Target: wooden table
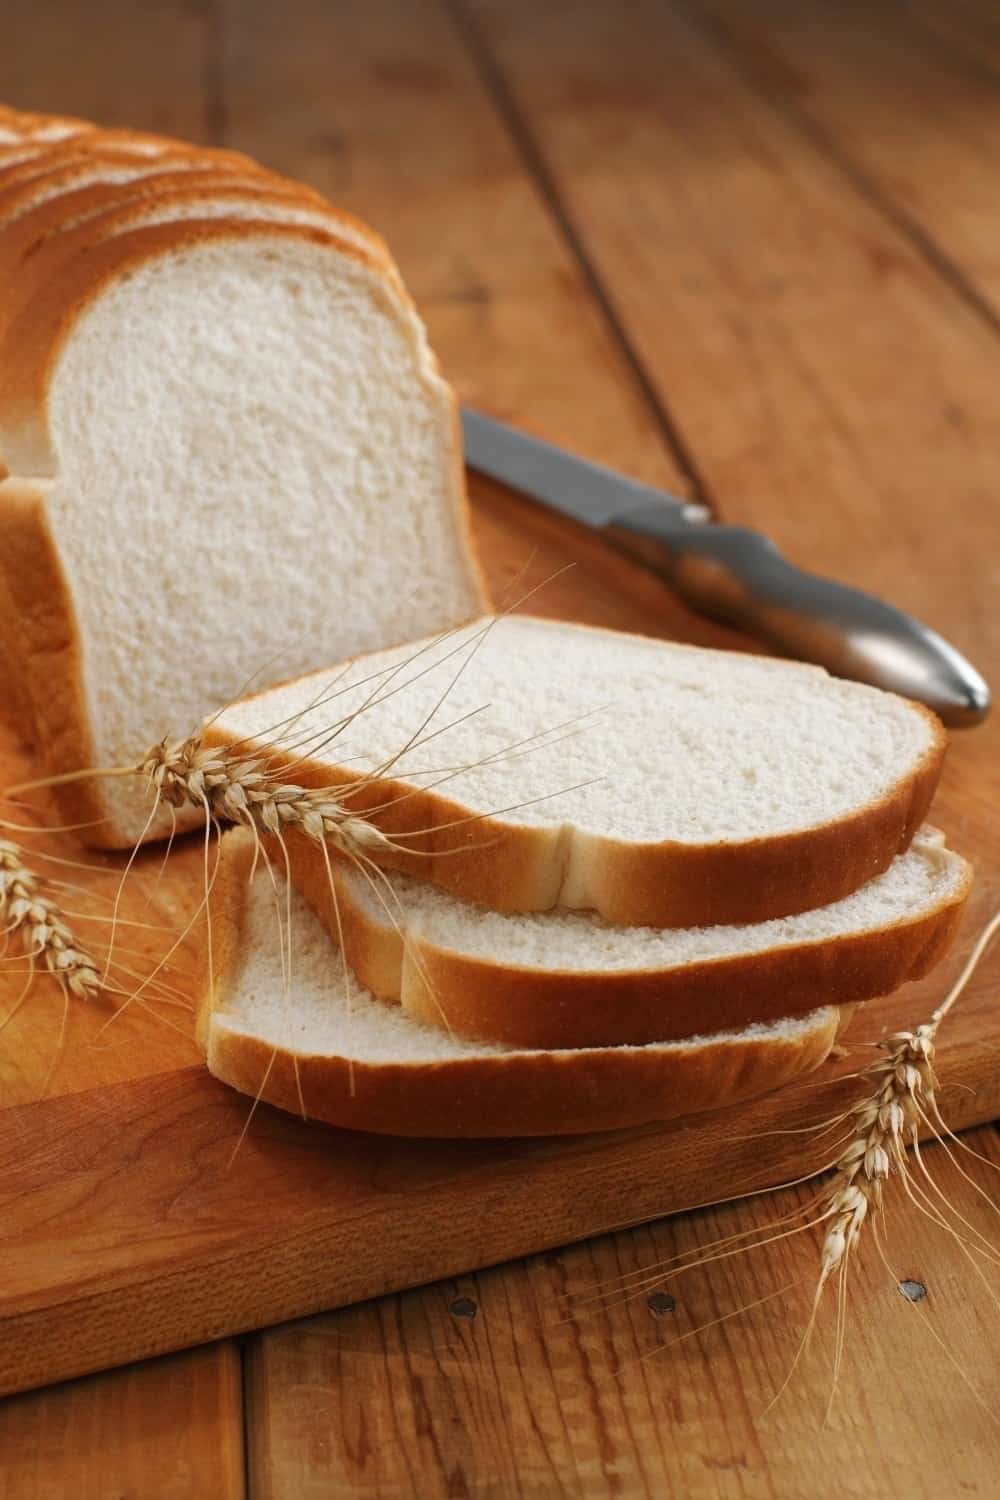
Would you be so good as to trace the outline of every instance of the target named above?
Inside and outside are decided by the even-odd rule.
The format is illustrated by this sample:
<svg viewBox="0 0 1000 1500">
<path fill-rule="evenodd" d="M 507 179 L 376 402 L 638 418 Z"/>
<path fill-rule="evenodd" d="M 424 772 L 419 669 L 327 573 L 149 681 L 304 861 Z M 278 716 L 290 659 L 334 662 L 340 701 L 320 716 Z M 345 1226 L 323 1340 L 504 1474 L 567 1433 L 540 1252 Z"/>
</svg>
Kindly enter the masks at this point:
<svg viewBox="0 0 1000 1500">
<path fill-rule="evenodd" d="M 757 1 L 553 0 L 344 0 L 187 0 L 14 3 L 4 9 L 0 98 L 235 146 L 311 181 L 386 233 L 461 395 L 640 476 L 700 496 L 726 517 L 763 525 L 797 560 L 855 580 L 928 618 L 997 678 L 1000 664 L 1000 213 L 1000 27 L 990 0 Z M 813 1353 L 775 1409 L 763 1412 L 792 1358 L 807 1311 L 817 1246 L 808 1236 L 711 1266 L 652 1294 L 566 1314 L 566 1298 L 722 1233 L 771 1224 L 797 1200 L 792 1192 L 671 1220 L 463 1279 L 8 1400 L 0 1406 L 0 1497 L 342 1497 L 347 1496 L 986 1496 L 1000 1493 L 995 1270 L 977 1280 L 966 1254 L 897 1195 L 889 1215 L 889 1274 L 870 1244 L 856 1275 L 840 1394 L 824 1426 L 833 1320 L 822 1320 Z M 495 488 L 476 486 L 478 537 L 497 577 L 535 548 L 543 566 L 574 560 L 573 607 L 594 620 L 706 639 L 706 632 L 641 571 Z M 1000 739 L 996 724 L 956 743 L 941 799 L 949 835 L 997 870 Z M 969 1139 L 986 1160 L 928 1152 L 936 1178 L 974 1229 L 998 1244 L 996 1135 L 985 1128 Z M 930 1288 L 918 1303 L 899 1295 L 900 1276 Z"/>
</svg>

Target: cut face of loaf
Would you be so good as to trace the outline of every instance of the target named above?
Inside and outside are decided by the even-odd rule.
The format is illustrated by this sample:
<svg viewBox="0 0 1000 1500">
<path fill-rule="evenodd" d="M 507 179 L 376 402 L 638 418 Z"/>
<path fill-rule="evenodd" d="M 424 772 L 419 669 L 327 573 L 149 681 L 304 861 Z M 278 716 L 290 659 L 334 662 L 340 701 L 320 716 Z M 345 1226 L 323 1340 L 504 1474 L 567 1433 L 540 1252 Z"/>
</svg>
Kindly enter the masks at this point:
<svg viewBox="0 0 1000 1500">
<path fill-rule="evenodd" d="M 203 997 L 198 1033 L 211 1073 L 242 1092 L 288 1110 L 352 1129 L 410 1136 L 459 1137 L 563 1134 L 620 1128 L 692 1113 L 768 1092 L 817 1068 L 828 1055 L 845 1014 L 833 1008 L 724 1035 L 644 1047 L 526 1051 L 460 1039 L 416 1020 L 344 978 L 328 936 L 297 894 L 291 898 L 292 970 L 285 976 L 274 885 L 262 869 L 248 888 L 253 846 L 242 833 L 227 836 L 212 902 L 216 983 Z"/>
<path fill-rule="evenodd" d="M 400 874 L 372 881 L 339 859 L 333 868 L 335 903 L 322 853 L 302 838 L 287 840 L 294 880 L 331 935 L 343 934 L 344 953 L 362 982 L 382 998 L 400 1003 L 410 1014 L 458 1034 L 523 1047 L 598 1047 L 659 1041 L 729 1029 L 883 995 L 926 973 L 946 950 L 957 928 L 971 881 L 969 865 L 944 847 L 941 835 L 925 827 L 883 875 L 830 907 L 752 925 L 672 929 L 616 928 L 592 913 L 557 911 L 535 914 L 501 914 L 461 900 L 424 881 Z"/>
<path fill-rule="evenodd" d="M 366 810 L 399 845 L 378 858 L 498 911 L 545 911 L 557 906 L 592 909 L 622 925 L 675 926 L 757 922 L 837 902 L 885 870 L 924 819 L 941 767 L 945 736 L 933 714 L 891 694 L 833 679 L 818 667 L 684 646 L 608 631 L 512 616 L 473 626 L 447 638 L 376 654 L 233 705 L 210 727 L 209 738 L 294 762 L 296 780 L 348 788 L 351 808 Z"/>
<path fill-rule="evenodd" d="M 0 550 L 22 627 L 23 670 L 51 773 L 98 764 L 130 764 L 166 732 L 186 734 L 259 673 L 266 682 L 348 653 L 458 622 L 481 608 L 480 581 L 471 556 L 454 398 L 440 378 L 413 307 L 380 261 L 322 228 L 221 219 L 151 225 L 100 241 L 64 264 L 8 338 L 0 371 L 0 445 L 13 475 L 0 488 Z M 146 832 L 149 806 L 143 787 L 122 781 L 82 784 L 63 801 L 70 821 L 103 820 L 85 836 L 108 845 L 126 845 Z"/>
</svg>

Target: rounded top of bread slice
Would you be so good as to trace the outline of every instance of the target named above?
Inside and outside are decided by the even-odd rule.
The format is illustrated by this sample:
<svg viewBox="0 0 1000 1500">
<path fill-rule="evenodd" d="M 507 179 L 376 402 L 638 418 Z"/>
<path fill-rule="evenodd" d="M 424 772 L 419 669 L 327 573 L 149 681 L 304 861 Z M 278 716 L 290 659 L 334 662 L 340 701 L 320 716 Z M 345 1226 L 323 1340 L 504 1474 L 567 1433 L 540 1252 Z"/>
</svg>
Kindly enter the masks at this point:
<svg viewBox="0 0 1000 1500">
<path fill-rule="evenodd" d="M 413 1019 L 402 1010 L 375 998 L 345 972 L 327 935 L 295 892 L 288 908 L 263 868 L 247 888 L 254 845 L 240 834 L 227 836 L 212 897 L 215 985 L 206 988 L 200 1007 L 198 1032 L 212 1074 L 253 1097 L 310 1118 L 358 1130 L 426 1137 L 524 1136 L 614 1129 L 697 1112 L 773 1090 L 815 1069 L 828 1056 L 844 1016 L 834 1008 L 722 1034 L 640 1047 L 526 1050 L 468 1041 Z M 290 910 L 295 937 L 291 974 L 284 965 L 279 911 Z"/>
<path fill-rule="evenodd" d="M 297 779 L 353 787 L 352 806 L 379 809 L 373 816 L 398 842 L 384 860 L 498 910 L 545 910 L 557 905 L 594 908 L 612 922 L 668 927 L 765 920 L 837 901 L 886 868 L 922 822 L 939 773 L 945 740 L 939 721 L 922 706 L 866 686 L 830 678 L 821 668 L 512 615 L 478 624 L 457 635 L 381 652 L 286 685 L 232 706 L 211 726 L 210 736 L 295 761 Z"/>
</svg>

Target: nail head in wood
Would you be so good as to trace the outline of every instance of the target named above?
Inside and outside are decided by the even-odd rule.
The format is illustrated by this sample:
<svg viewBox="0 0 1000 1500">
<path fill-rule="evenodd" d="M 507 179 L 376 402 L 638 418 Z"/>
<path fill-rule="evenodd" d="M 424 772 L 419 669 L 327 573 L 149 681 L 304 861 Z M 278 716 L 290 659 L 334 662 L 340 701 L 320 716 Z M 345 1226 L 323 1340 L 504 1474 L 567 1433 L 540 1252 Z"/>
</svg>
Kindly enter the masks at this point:
<svg viewBox="0 0 1000 1500">
<path fill-rule="evenodd" d="M 675 1299 L 670 1295 L 662 1291 L 658 1291 L 651 1294 L 647 1299 L 647 1306 L 654 1316 L 661 1317 L 672 1312 L 675 1308 Z"/>
</svg>

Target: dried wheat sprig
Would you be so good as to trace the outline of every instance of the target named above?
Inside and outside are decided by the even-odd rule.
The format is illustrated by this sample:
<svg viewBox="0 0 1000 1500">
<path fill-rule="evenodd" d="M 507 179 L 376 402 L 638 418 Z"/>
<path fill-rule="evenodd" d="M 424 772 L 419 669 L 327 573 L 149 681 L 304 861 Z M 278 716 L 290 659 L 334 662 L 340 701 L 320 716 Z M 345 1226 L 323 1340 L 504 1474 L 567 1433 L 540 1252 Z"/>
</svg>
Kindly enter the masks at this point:
<svg viewBox="0 0 1000 1500">
<path fill-rule="evenodd" d="M 17 933 L 29 958 L 42 960 L 46 968 L 72 996 L 85 1000 L 93 999 L 100 991 L 101 983 L 96 963 L 78 943 L 55 902 L 41 891 L 41 878 L 25 864 L 21 848 L 9 840 L 0 840 L 0 924 L 5 935 Z"/>
<path fill-rule="evenodd" d="M 255 833 L 276 835 L 293 828 L 319 844 L 331 844 L 349 855 L 391 848 L 391 840 L 370 822 L 353 812 L 327 788 L 309 788 L 278 780 L 263 757 L 234 753 L 223 747 L 205 748 L 198 734 L 172 744 L 165 739 L 149 749 L 138 769 L 148 780 L 160 800 L 175 808 L 191 804 L 205 809 L 212 820 L 245 826 Z"/>
<path fill-rule="evenodd" d="M 834 1178 L 819 1200 L 823 1218 L 830 1221 L 821 1251 L 820 1275 L 816 1294 L 818 1298 L 830 1277 L 855 1248 L 868 1215 L 880 1205 L 884 1185 L 892 1172 L 907 1172 L 907 1147 L 916 1141 L 924 1102 L 933 1102 L 937 1082 L 933 1071 L 935 1025 L 926 1022 L 915 1030 L 896 1033 L 878 1044 L 884 1055 L 861 1072 L 861 1078 L 871 1087 L 847 1113 L 853 1130 L 848 1144 L 834 1164 Z"/>
<path fill-rule="evenodd" d="M 849 1142 L 834 1164 L 834 1179 L 820 1199 L 821 1216 L 830 1223 L 821 1250 L 820 1273 L 816 1291 L 817 1303 L 828 1281 L 855 1249 L 869 1214 L 880 1206 L 884 1185 L 892 1173 L 905 1177 L 908 1170 L 908 1147 L 919 1148 L 919 1129 L 931 1112 L 937 1113 L 934 1061 L 937 1034 L 941 1024 L 961 994 L 990 941 L 1000 928 L 1000 913 L 996 914 L 982 931 L 957 981 L 927 1021 L 912 1031 L 899 1031 L 878 1044 L 884 1055 L 859 1074 L 870 1088 L 847 1113 L 847 1123 L 853 1127 Z"/>
</svg>

